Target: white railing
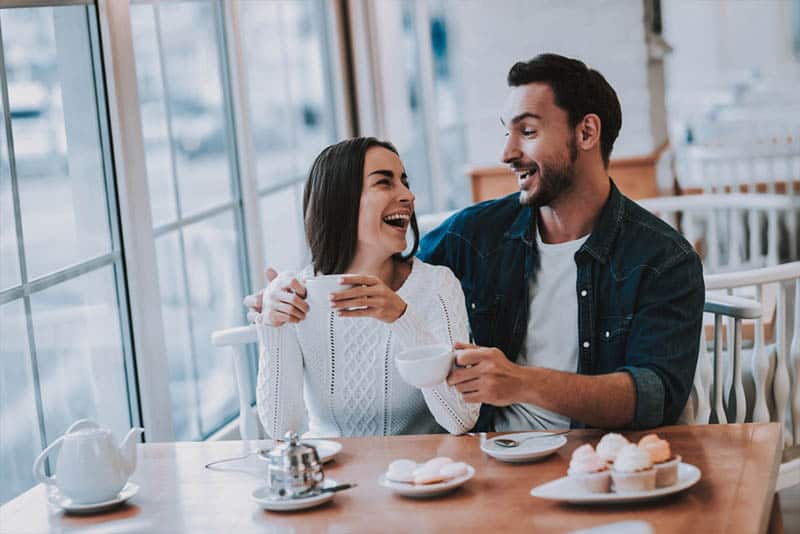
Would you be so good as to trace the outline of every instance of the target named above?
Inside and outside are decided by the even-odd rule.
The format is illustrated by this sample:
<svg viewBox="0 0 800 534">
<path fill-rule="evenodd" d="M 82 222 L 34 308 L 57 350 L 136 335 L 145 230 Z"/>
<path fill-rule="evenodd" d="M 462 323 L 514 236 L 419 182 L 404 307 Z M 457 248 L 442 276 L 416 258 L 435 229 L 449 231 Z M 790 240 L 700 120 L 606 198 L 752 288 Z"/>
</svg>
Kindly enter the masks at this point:
<svg viewBox="0 0 800 534">
<path fill-rule="evenodd" d="M 711 353 L 707 349 L 705 335 L 701 336 L 701 345 L 692 393 L 681 420 L 697 424 L 753 421 L 758 422 L 777 421 L 784 425 L 784 456 L 787 460 L 782 463 L 777 486 L 780 489 L 800 483 L 800 458 L 791 459 L 800 449 L 800 328 L 800 261 L 777 266 L 734 273 L 710 275 L 705 278 L 707 293 L 705 311 L 714 315 L 714 330 Z M 765 324 L 769 318 L 761 315 L 761 302 L 765 286 L 772 284 L 777 286 L 777 302 L 775 310 L 773 339 L 768 339 Z M 755 319 L 753 346 L 749 350 L 749 361 L 742 346 L 742 321 Z M 724 294 L 718 295 L 714 291 L 732 292 L 745 287 L 755 288 L 756 302 Z M 727 333 L 722 327 L 727 321 Z"/>
<path fill-rule="evenodd" d="M 661 197 L 639 200 L 639 204 L 664 220 L 684 235 L 701 253 L 706 272 L 713 273 L 776 265 L 781 261 L 781 247 L 785 249 L 783 255 L 787 260 L 797 259 L 797 217 L 800 210 L 800 198 L 787 195 L 743 193 L 724 194 L 707 194 Z"/>
</svg>

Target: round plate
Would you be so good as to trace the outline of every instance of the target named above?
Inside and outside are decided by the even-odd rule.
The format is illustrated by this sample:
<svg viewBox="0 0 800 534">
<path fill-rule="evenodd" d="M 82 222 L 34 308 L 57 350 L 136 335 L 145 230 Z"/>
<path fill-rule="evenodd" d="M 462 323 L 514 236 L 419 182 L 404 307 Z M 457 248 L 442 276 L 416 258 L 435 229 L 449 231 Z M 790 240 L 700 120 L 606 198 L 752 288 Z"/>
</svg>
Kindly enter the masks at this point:
<svg viewBox="0 0 800 534">
<path fill-rule="evenodd" d="M 137 493 L 139 489 L 138 485 L 128 481 L 123 488 L 114 499 L 97 503 L 86 504 L 76 503 L 70 498 L 65 496 L 57 489 L 50 497 L 50 501 L 63 509 L 67 512 L 73 514 L 89 514 L 96 513 L 110 509 L 123 503 Z"/>
<path fill-rule="evenodd" d="M 670 486 L 647 491 L 627 493 L 593 493 L 577 491 L 573 482 L 569 477 L 563 477 L 533 488 L 530 492 L 532 496 L 545 499 L 556 500 L 577 504 L 611 504 L 628 503 L 653 500 L 682 491 L 696 484 L 701 478 L 701 470 L 692 464 L 682 463 L 678 466 L 678 479 L 676 483 Z"/>
<path fill-rule="evenodd" d="M 342 444 L 336 441 L 320 439 L 301 439 L 301 443 L 314 446 L 317 450 L 320 460 L 320 462 L 325 463 L 334 459 L 337 454 L 342 450 Z M 259 452 L 259 457 L 264 460 L 268 460 L 266 456 L 263 452 Z"/>
<path fill-rule="evenodd" d="M 532 435 L 539 434 L 538 432 L 526 432 L 502 435 L 486 440 L 481 446 L 481 450 L 487 454 L 501 461 L 515 463 L 535 461 L 545 457 L 553 453 L 567 443 L 566 437 L 562 435 L 556 436 L 531 439 L 522 443 L 518 446 L 513 448 L 504 448 L 493 442 L 497 439 L 510 439 L 521 440 Z"/>
<path fill-rule="evenodd" d="M 305 509 L 321 505 L 333 499 L 336 493 L 332 492 L 327 492 L 308 497 L 295 499 L 275 499 L 270 495 L 270 491 L 267 486 L 256 488 L 251 494 L 251 499 L 261 505 L 265 510 L 274 511 L 292 511 Z M 339 485 L 335 480 L 326 478 L 322 483 L 323 488 Z"/>
<path fill-rule="evenodd" d="M 432 497 L 447 493 L 462 485 L 475 475 L 475 470 L 472 466 L 467 465 L 468 472 L 466 474 L 448 481 L 432 484 L 424 484 L 418 485 L 411 483 L 396 482 L 387 479 L 383 473 L 377 481 L 380 485 L 389 489 L 400 495 L 408 497 Z"/>
</svg>

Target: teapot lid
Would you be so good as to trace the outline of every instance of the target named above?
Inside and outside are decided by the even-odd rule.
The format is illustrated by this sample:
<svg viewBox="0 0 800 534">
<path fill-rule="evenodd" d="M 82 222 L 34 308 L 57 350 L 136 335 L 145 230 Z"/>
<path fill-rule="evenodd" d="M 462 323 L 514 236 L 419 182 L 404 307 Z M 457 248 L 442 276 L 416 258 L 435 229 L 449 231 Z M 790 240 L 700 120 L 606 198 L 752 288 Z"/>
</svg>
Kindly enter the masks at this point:
<svg viewBox="0 0 800 534">
<path fill-rule="evenodd" d="M 285 435 L 283 440 L 280 440 L 267 454 L 271 465 L 301 466 L 320 462 L 316 448 L 308 444 L 301 443 L 298 434 L 292 431 L 288 431 Z"/>
</svg>

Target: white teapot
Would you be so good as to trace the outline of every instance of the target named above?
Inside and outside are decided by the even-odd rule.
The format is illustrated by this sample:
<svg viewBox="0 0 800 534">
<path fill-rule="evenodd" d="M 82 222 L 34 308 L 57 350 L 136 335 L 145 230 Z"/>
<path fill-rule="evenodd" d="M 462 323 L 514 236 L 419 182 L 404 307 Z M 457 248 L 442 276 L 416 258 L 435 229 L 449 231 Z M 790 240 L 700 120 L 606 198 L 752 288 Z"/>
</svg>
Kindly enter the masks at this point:
<svg viewBox="0 0 800 534">
<path fill-rule="evenodd" d="M 90 504 L 113 500 L 123 488 L 136 466 L 137 459 L 135 446 L 143 432 L 143 428 L 132 428 L 125 437 L 121 444 L 117 446 L 110 431 L 87 419 L 81 419 L 70 426 L 64 435 L 58 438 L 39 455 L 34 463 L 33 470 L 34 476 L 41 482 L 48 485 L 55 484 L 63 494 L 78 504 Z M 56 476 L 49 477 L 44 474 L 43 469 L 44 460 L 53 451 L 60 447 L 55 471 Z"/>
</svg>

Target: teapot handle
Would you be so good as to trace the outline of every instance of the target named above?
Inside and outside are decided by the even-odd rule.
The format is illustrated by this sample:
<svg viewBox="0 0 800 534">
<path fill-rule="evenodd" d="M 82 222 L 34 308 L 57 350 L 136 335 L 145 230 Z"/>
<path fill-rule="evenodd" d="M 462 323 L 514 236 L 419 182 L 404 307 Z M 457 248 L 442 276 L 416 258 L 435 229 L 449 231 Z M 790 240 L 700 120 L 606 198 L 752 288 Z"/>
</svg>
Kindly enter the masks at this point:
<svg viewBox="0 0 800 534">
<path fill-rule="evenodd" d="M 47 485 L 55 484 L 55 476 L 45 476 L 43 469 L 44 459 L 52 452 L 61 445 L 64 438 L 62 435 L 51 444 L 43 451 L 39 455 L 36 459 L 33 466 L 33 472 L 34 476 L 38 481 Z"/>
</svg>

